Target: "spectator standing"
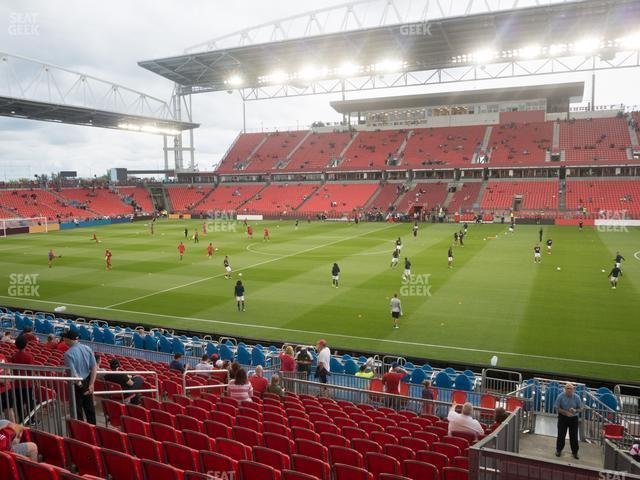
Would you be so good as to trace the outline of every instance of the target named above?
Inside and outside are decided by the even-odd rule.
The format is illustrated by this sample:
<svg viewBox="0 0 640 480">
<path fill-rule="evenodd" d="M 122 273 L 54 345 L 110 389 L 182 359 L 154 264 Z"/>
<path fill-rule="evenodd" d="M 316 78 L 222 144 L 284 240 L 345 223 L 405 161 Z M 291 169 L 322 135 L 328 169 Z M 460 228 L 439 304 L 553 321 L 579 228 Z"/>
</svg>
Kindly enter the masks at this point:
<svg viewBox="0 0 640 480">
<path fill-rule="evenodd" d="M 308 378 L 312 362 L 312 358 L 308 348 L 304 347 L 297 352 L 295 358 L 298 372 L 306 373 Z"/>
<path fill-rule="evenodd" d="M 327 383 L 327 378 L 330 373 L 330 361 L 331 355 L 330 350 L 327 345 L 326 340 L 322 339 L 317 342 L 316 348 L 317 352 L 317 365 L 315 375 L 320 383 Z"/>
<path fill-rule="evenodd" d="M 427 400 L 423 404 L 423 414 L 433 415 L 434 407 L 434 401 L 436 396 L 430 380 L 426 380 L 423 382 L 422 399 Z"/>
<path fill-rule="evenodd" d="M 195 370 L 202 371 L 208 371 L 213 370 L 214 367 L 210 361 L 209 357 L 206 353 L 202 357 L 200 362 L 195 366 Z M 209 375 L 206 373 L 200 372 L 199 375 Z"/>
<path fill-rule="evenodd" d="M 286 346 L 285 350 L 279 354 L 279 358 L 281 363 L 280 371 L 285 372 L 294 372 L 296 369 L 296 364 L 295 360 L 293 356 L 293 348 L 290 346 Z"/>
<path fill-rule="evenodd" d="M 579 459 L 578 451 L 579 451 L 578 437 L 579 415 L 583 408 L 583 404 L 581 399 L 575 392 L 575 386 L 571 383 L 566 383 L 564 392 L 559 395 L 556 400 L 556 407 L 558 414 L 558 430 L 556 446 L 556 456 L 560 457 L 565 444 L 565 439 L 568 429 L 570 440 L 570 445 L 573 457 Z"/>
<path fill-rule="evenodd" d="M 385 373 L 382 378 L 382 384 L 383 384 L 385 393 L 399 395 L 400 393 L 400 381 L 407 373 L 404 369 L 400 367 L 398 363 L 394 362 L 389 372 Z M 395 398 L 386 397 L 386 401 L 387 405 L 393 408 L 397 403 Z"/>
<path fill-rule="evenodd" d="M 93 396 L 95 381 L 97 373 L 97 367 L 92 350 L 88 346 L 79 343 L 79 337 L 78 333 L 70 330 L 64 333 L 62 338 L 68 349 L 64 354 L 64 360 L 65 366 L 71 370 L 71 375 L 82 379 L 74 386 L 75 396 L 76 416 L 78 420 L 85 420 L 95 426 L 96 420 L 95 406 L 93 402 Z"/>
<path fill-rule="evenodd" d="M 246 401 L 252 401 L 253 389 L 251 384 L 248 380 L 246 370 L 243 368 L 239 368 L 236 373 L 234 379 L 229 381 L 228 390 L 229 396 L 239 402 Z"/>
<path fill-rule="evenodd" d="M 472 433 L 478 437 L 484 435 L 484 431 L 479 421 L 472 417 L 473 411 L 473 405 L 469 402 L 467 402 L 462 405 L 461 413 L 457 413 L 456 409 L 460 404 L 453 404 L 449 412 L 448 417 L 449 424 L 448 431 L 449 435 L 451 435 L 455 432 Z"/>
<path fill-rule="evenodd" d="M 393 321 L 393 328 L 395 329 L 399 328 L 398 322 L 400 317 L 402 314 L 402 309 L 401 302 L 399 298 L 397 293 L 394 294 L 390 302 L 390 306 L 391 314 Z"/>
</svg>

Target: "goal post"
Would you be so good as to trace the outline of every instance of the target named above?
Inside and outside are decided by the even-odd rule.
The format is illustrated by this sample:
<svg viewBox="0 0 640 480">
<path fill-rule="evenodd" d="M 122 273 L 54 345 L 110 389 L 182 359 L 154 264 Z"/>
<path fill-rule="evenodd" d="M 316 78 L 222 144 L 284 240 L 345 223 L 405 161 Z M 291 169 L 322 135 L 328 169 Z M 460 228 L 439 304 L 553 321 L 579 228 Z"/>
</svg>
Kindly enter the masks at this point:
<svg viewBox="0 0 640 480">
<path fill-rule="evenodd" d="M 0 219 L 0 237 L 5 237 L 8 235 L 22 233 L 49 233 L 49 226 L 47 217 L 41 216 L 39 217 L 17 218 L 8 218 Z"/>
</svg>

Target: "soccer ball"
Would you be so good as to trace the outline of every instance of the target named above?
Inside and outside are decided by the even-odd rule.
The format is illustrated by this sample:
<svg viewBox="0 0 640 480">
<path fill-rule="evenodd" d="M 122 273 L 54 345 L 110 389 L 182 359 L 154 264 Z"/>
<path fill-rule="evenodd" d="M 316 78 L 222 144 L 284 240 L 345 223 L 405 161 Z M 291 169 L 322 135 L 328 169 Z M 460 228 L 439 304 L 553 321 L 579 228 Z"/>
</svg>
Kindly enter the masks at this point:
<svg viewBox="0 0 640 480">
<path fill-rule="evenodd" d="M 560 271 L 561 269 L 561 267 L 557 267 L 557 271 Z"/>
<path fill-rule="evenodd" d="M 237 275 L 242 276 L 243 274 L 241 272 Z"/>
<path fill-rule="evenodd" d="M 603 273 L 605 273 L 605 270 L 603 269 L 600 271 Z"/>
<path fill-rule="evenodd" d="M 58 312 L 62 312 L 66 311 L 66 306 L 59 306 L 55 308 L 54 307 L 54 311 L 60 313 Z"/>
</svg>

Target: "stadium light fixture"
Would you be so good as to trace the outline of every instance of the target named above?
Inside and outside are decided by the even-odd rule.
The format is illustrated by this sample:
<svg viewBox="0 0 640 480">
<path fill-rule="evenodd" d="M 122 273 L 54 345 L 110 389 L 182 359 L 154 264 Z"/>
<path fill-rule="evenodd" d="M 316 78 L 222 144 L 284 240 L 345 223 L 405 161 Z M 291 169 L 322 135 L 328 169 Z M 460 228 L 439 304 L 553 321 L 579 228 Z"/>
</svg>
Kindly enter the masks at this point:
<svg viewBox="0 0 640 480">
<path fill-rule="evenodd" d="M 375 71 L 379 73 L 391 73 L 396 72 L 402 70 L 406 66 L 406 62 L 402 60 L 397 60 L 385 59 L 373 65 Z"/>
<path fill-rule="evenodd" d="M 517 52 L 517 56 L 523 59 L 532 59 L 538 57 L 542 52 L 542 48 L 537 45 L 531 45 L 521 48 Z"/>
<path fill-rule="evenodd" d="M 233 87 L 237 87 L 241 86 L 244 82 L 243 78 L 241 76 L 237 75 L 233 75 L 226 80 L 225 79 L 225 84 L 226 84 Z"/>
<path fill-rule="evenodd" d="M 565 44 L 553 44 L 549 46 L 548 50 L 548 54 L 552 56 L 557 56 L 562 54 L 566 52 L 568 48 L 569 47 Z"/>
<path fill-rule="evenodd" d="M 361 67 L 353 63 L 349 62 L 345 62 L 339 66 L 336 70 L 337 74 L 342 77 L 348 77 L 354 75 L 360 71 Z"/>
<path fill-rule="evenodd" d="M 133 131 L 148 133 L 167 135 L 173 135 L 171 136 L 179 135 L 181 131 L 174 129 L 157 127 L 153 125 L 149 125 L 129 123 L 118 123 L 118 128 L 126 130 Z"/>
<path fill-rule="evenodd" d="M 592 53 L 597 50 L 600 46 L 601 42 L 599 38 L 593 37 L 585 37 L 573 43 L 572 52 L 580 54 L 588 54 Z"/>
<path fill-rule="evenodd" d="M 482 49 L 477 51 L 472 54 L 472 57 L 475 63 L 481 64 L 485 64 L 490 62 L 496 57 L 497 53 L 496 51 L 486 48 L 488 49 Z"/>
<path fill-rule="evenodd" d="M 632 34 L 615 40 L 615 45 L 625 48 L 629 48 L 635 50 L 640 49 L 640 33 L 635 33 L 637 34 Z"/>
<path fill-rule="evenodd" d="M 312 80 L 324 77 L 326 77 L 328 73 L 328 67 L 318 67 L 311 65 L 305 65 L 296 73 L 296 77 L 306 80 Z"/>
</svg>

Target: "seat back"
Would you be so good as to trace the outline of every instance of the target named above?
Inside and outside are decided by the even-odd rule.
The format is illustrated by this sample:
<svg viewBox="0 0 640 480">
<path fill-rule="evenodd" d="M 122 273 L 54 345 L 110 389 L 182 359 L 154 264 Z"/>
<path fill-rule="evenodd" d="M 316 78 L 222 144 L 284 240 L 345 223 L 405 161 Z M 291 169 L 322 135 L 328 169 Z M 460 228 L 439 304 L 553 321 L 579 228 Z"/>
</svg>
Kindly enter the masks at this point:
<svg viewBox="0 0 640 480">
<path fill-rule="evenodd" d="M 379 453 L 369 452 L 365 455 L 365 463 L 367 470 L 373 474 L 374 478 L 378 478 L 381 473 L 400 474 L 400 462 L 391 456 Z"/>
<path fill-rule="evenodd" d="M 54 466 L 44 463 L 35 463 L 25 457 L 15 455 L 14 458 L 19 476 L 7 478 L 18 478 L 26 480 L 58 480 L 59 478 L 56 468 Z"/>
<path fill-rule="evenodd" d="M 309 440 L 302 439 L 295 441 L 295 449 L 297 454 L 306 456 L 318 459 L 324 462 L 328 461 L 328 449 L 324 446 L 321 443 Z"/>
<path fill-rule="evenodd" d="M 104 477 L 104 468 L 102 463 L 102 459 L 99 447 L 69 438 L 65 438 L 64 443 L 69 459 L 80 475 L 93 475 L 99 477 Z"/>
<path fill-rule="evenodd" d="M 105 471 L 112 480 L 127 480 L 133 478 L 142 478 L 142 470 L 140 460 L 137 458 L 124 453 L 102 448 L 101 453 Z"/>
<path fill-rule="evenodd" d="M 295 454 L 291 456 L 292 465 L 294 470 L 303 473 L 314 476 L 320 480 L 330 480 L 330 465 L 324 461 L 303 455 Z"/>
<path fill-rule="evenodd" d="M 123 453 L 129 453 L 129 444 L 127 435 L 117 430 L 110 428 L 100 426 L 96 427 L 97 441 L 98 446 Z"/>
<path fill-rule="evenodd" d="M 170 465 L 149 460 L 144 460 L 141 462 L 145 480 L 182 480 L 182 472 Z"/>
<path fill-rule="evenodd" d="M 238 468 L 240 480 L 277 480 L 276 470 L 269 466 L 248 460 L 242 460 L 238 462 Z"/>
<path fill-rule="evenodd" d="M 67 422 L 68 434 L 71 438 L 93 445 L 97 443 L 96 434 L 96 429 L 95 425 L 82 421 L 74 419 L 69 418 L 65 421 Z"/>
<path fill-rule="evenodd" d="M 437 466 L 429 463 L 416 460 L 407 460 L 403 462 L 403 474 L 412 480 L 439 480 L 439 471 Z"/>
<path fill-rule="evenodd" d="M 361 453 L 354 449 L 336 445 L 329 446 L 329 463 L 332 465 L 339 463 L 356 466 L 362 468 L 364 465 L 364 459 Z"/>
<path fill-rule="evenodd" d="M 259 463 L 271 466 L 277 471 L 281 471 L 290 468 L 290 459 L 288 455 L 286 455 L 279 451 L 264 447 L 256 446 L 253 449 L 253 460 Z"/>
<path fill-rule="evenodd" d="M 162 458 L 161 453 L 161 444 L 153 439 L 145 436 L 134 434 L 129 434 L 128 438 L 132 453 L 140 459 L 155 461 L 159 462 Z"/>
<path fill-rule="evenodd" d="M 31 439 L 38 445 L 39 454 L 42 456 L 43 461 L 48 464 L 63 468 L 67 468 L 67 457 L 64 445 L 64 440 L 62 437 L 38 430 L 30 430 Z"/>
<path fill-rule="evenodd" d="M 335 480 L 374 480 L 373 474 L 365 469 L 345 464 L 333 464 L 333 469 Z"/>
<path fill-rule="evenodd" d="M 179 469 L 184 470 L 199 471 L 199 462 L 198 451 L 183 445 L 171 442 L 163 442 L 162 445 L 165 462 Z"/>
</svg>

